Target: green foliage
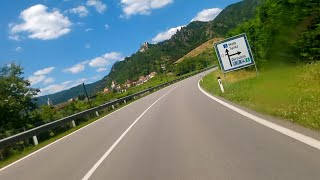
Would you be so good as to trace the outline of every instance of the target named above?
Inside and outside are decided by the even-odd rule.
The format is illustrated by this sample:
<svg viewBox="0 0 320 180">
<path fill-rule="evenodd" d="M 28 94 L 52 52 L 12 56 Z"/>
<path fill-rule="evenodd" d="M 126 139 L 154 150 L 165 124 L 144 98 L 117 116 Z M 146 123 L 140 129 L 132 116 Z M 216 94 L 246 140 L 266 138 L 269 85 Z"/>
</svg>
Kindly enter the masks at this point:
<svg viewBox="0 0 320 180">
<path fill-rule="evenodd" d="M 7 130 L 13 129 L 20 128 L 28 124 L 32 124 L 40 120 L 31 112 L 36 109 L 36 105 L 32 99 L 38 94 L 39 90 L 30 87 L 30 82 L 22 77 L 23 71 L 22 67 L 13 63 L 8 66 L 1 67 L 0 72 L 0 127 Z"/>
<path fill-rule="evenodd" d="M 320 20 L 319 16 L 320 9 L 318 0 L 264 0 L 257 10 L 257 14 L 255 18 L 247 22 L 243 23 L 229 33 L 228 36 L 232 36 L 238 34 L 243 33 L 247 34 L 253 51 L 257 61 L 261 64 L 261 61 L 267 61 L 272 62 L 280 57 L 284 57 L 281 59 L 288 62 L 296 62 L 300 59 L 307 61 L 319 60 L 319 49 L 320 45 L 319 36 L 319 26 Z"/>
<path fill-rule="evenodd" d="M 299 51 L 301 58 L 308 62 L 312 62 L 315 61 L 320 60 L 320 14 L 318 17 L 314 19 L 311 25 L 309 26 L 308 27 L 307 31 L 304 31 L 300 36 L 295 45 L 295 49 L 299 49 Z"/>
<path fill-rule="evenodd" d="M 43 120 L 43 122 L 47 123 L 58 119 L 63 117 L 62 116 L 54 107 L 53 107 L 45 105 L 42 105 L 38 110 L 39 117 Z"/>
<path fill-rule="evenodd" d="M 82 100 L 81 101 L 85 100 L 86 96 L 83 94 L 79 94 L 78 96 L 78 100 Z"/>
<path fill-rule="evenodd" d="M 195 71 L 203 69 L 206 67 L 208 67 L 213 64 L 213 61 L 211 60 L 204 59 L 200 57 L 191 57 L 193 58 L 188 58 L 181 62 L 182 63 L 177 64 L 175 68 L 175 72 L 177 75 L 181 75 L 189 73 Z"/>
</svg>

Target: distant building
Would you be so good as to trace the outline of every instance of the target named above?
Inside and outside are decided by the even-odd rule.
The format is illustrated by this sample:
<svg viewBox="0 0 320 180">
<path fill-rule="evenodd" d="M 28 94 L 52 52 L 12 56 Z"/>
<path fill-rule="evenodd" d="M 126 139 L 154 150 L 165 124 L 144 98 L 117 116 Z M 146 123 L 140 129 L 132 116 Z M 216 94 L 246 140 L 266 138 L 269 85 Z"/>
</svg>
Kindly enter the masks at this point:
<svg viewBox="0 0 320 180">
<path fill-rule="evenodd" d="M 118 86 L 117 84 L 115 88 L 117 92 L 121 92 L 122 88 L 121 89 L 121 85 L 118 84 Z"/>
<path fill-rule="evenodd" d="M 140 51 L 139 49 L 140 52 L 144 52 L 149 49 L 149 45 L 148 42 L 143 43 L 140 47 Z"/>
<path fill-rule="evenodd" d="M 75 100 L 76 99 L 72 98 L 67 101 L 69 102 L 74 102 Z"/>
<path fill-rule="evenodd" d="M 49 99 L 51 98 L 48 98 L 47 103 L 48 106 L 53 106 L 53 104 L 51 100 Z"/>
<path fill-rule="evenodd" d="M 113 81 L 112 82 L 111 88 L 114 89 L 116 88 L 116 83 L 117 82 Z"/>
<path fill-rule="evenodd" d="M 126 88 L 129 88 L 133 86 L 133 82 L 129 80 L 127 80 L 124 84 L 125 89 Z"/>
<path fill-rule="evenodd" d="M 147 78 L 144 76 L 140 76 L 138 81 L 137 82 L 137 86 L 141 85 L 147 81 Z"/>
<path fill-rule="evenodd" d="M 151 72 L 149 75 L 150 79 L 154 77 L 155 77 L 156 73 L 157 72 Z"/>
<path fill-rule="evenodd" d="M 109 88 L 105 87 L 107 88 L 104 88 L 103 93 L 107 94 L 108 93 L 110 92 Z"/>
</svg>

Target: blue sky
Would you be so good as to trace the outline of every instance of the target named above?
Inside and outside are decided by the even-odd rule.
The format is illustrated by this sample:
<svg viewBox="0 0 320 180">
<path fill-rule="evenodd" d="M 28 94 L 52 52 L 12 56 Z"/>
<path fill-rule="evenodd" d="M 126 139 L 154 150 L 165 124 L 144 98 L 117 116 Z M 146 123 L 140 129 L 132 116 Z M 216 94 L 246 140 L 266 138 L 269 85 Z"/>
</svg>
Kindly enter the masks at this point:
<svg viewBox="0 0 320 180">
<path fill-rule="evenodd" d="M 42 91 L 40 95 L 51 94 L 66 89 L 84 82 L 89 83 L 96 81 L 108 74 L 112 65 L 117 62 L 137 51 L 143 42 L 156 43 L 169 38 L 180 28 L 194 20 L 207 21 L 214 19 L 222 9 L 239 0 L 113 0 L 2 0 L 0 8 L 0 67 L 13 62 L 20 64 L 24 67 L 24 76 L 32 82 L 32 86 L 38 88 Z"/>
</svg>

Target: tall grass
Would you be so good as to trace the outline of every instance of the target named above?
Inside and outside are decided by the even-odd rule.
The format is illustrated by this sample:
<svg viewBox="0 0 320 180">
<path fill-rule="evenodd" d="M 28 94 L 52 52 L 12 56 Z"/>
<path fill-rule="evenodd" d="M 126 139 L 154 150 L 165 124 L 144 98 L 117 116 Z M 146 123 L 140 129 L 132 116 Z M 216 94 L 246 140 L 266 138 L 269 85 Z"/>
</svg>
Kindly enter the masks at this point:
<svg viewBox="0 0 320 180">
<path fill-rule="evenodd" d="M 260 77 L 256 76 L 254 71 L 248 71 L 242 70 L 235 72 L 229 73 L 226 77 L 228 83 L 225 85 L 226 93 L 221 93 L 216 80 L 218 76 L 223 76 L 220 72 L 216 71 L 204 77 L 204 82 L 200 85 L 208 91 L 216 95 L 220 96 L 244 106 L 260 112 L 283 118 L 288 120 L 313 129 L 320 129 L 320 62 L 316 63 L 296 66 L 283 64 L 260 72 Z"/>
</svg>

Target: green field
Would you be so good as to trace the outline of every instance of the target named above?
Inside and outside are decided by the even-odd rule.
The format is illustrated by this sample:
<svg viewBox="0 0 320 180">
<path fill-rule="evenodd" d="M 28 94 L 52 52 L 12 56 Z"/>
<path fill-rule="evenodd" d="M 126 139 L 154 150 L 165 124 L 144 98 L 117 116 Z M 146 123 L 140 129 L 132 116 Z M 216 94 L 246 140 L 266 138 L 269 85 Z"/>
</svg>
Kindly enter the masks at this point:
<svg viewBox="0 0 320 180">
<path fill-rule="evenodd" d="M 260 112 L 282 118 L 306 127 L 319 130 L 320 128 L 320 62 L 316 63 L 296 66 L 284 65 L 278 65 L 272 68 L 262 70 L 259 77 L 256 76 L 255 71 L 251 70 L 242 70 L 230 73 L 226 75 L 227 82 L 227 86 L 224 82 L 226 92 L 223 94 L 220 90 L 217 83 L 217 77 L 222 75 L 220 71 L 216 71 L 205 76 L 201 85 L 204 89 L 213 94 L 254 110 Z"/>
</svg>

